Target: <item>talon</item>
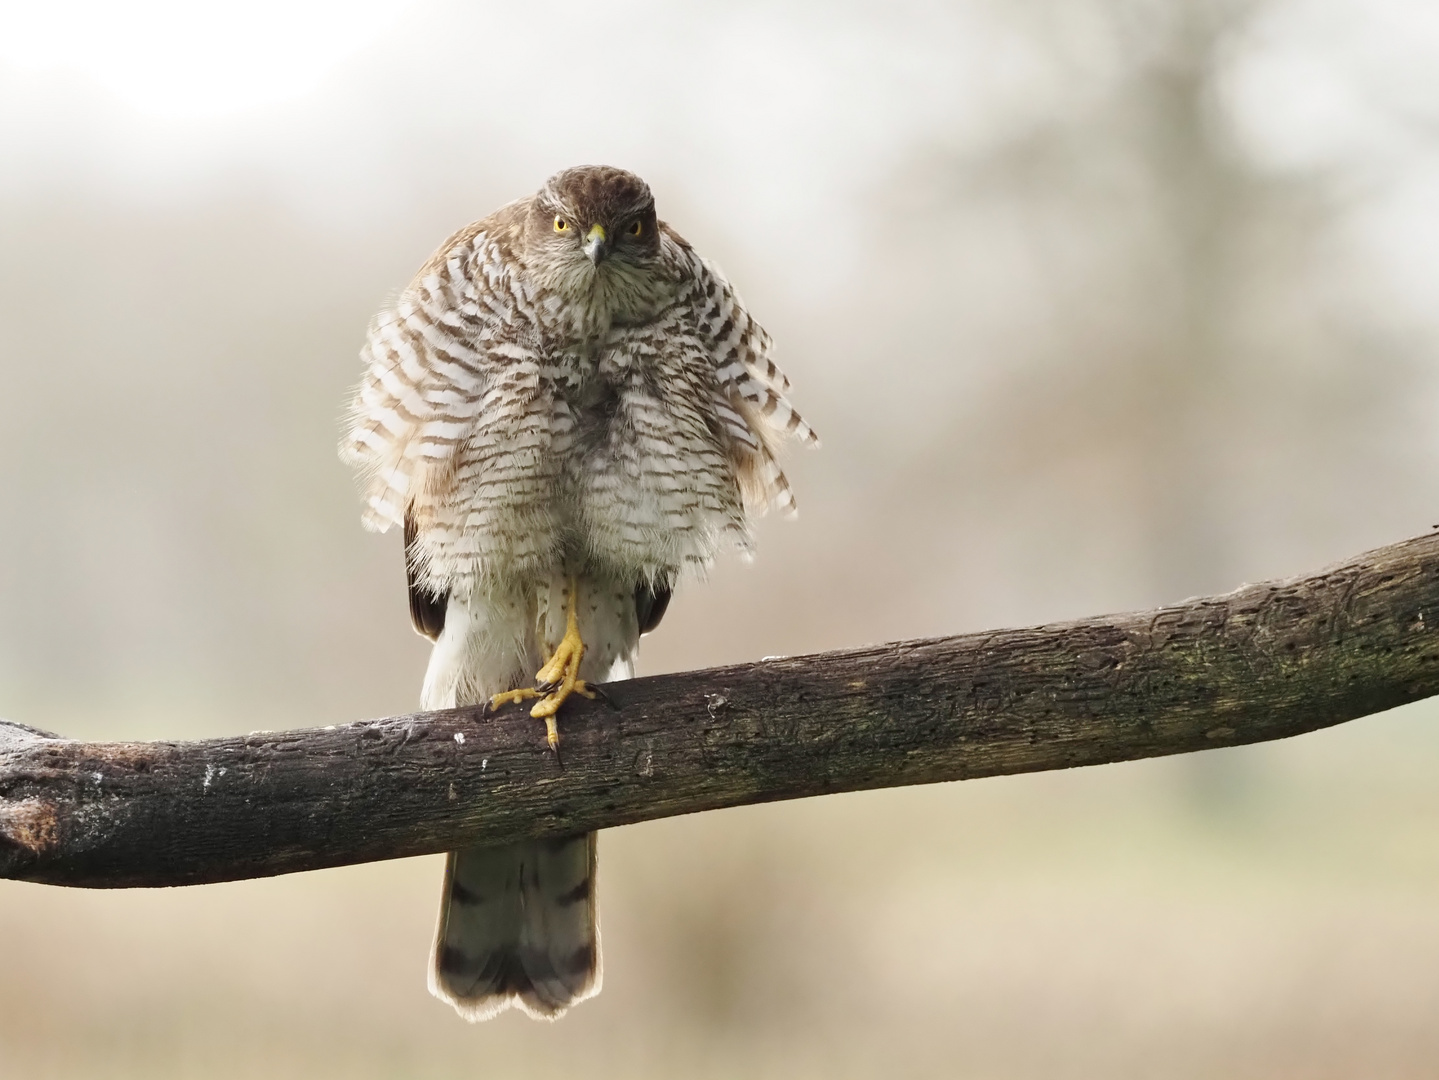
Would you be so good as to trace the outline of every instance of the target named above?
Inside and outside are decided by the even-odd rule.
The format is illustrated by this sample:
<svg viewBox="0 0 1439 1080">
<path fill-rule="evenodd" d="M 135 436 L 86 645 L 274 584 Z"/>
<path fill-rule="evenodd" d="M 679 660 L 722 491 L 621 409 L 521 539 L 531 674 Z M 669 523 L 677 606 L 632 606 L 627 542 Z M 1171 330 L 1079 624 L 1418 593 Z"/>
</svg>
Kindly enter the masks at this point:
<svg viewBox="0 0 1439 1080">
<path fill-rule="evenodd" d="M 548 745 L 553 752 L 558 766 L 564 768 L 560 754 L 559 736 L 555 719 L 553 715 L 546 715 L 546 720 Z"/>
<path fill-rule="evenodd" d="M 545 694 L 542 698 L 531 710 L 531 716 L 537 719 L 548 719 L 553 717 L 568 698 L 575 693 L 588 697 L 593 697 L 586 684 L 579 680 L 570 681 L 568 679 L 552 692 Z"/>
<path fill-rule="evenodd" d="M 586 649 L 579 633 L 577 615 L 577 582 L 572 579 L 569 592 L 566 633 L 550 658 L 535 676 L 537 686 L 545 687 L 548 691 L 531 711 L 532 717 L 550 720 L 575 691 L 587 696 L 587 687 L 579 677 L 580 666 Z"/>
<path fill-rule="evenodd" d="M 578 627 L 577 608 L 578 583 L 571 578 L 568 601 L 566 633 L 550 657 L 536 674 L 534 686 L 514 689 L 493 695 L 488 706 L 494 710 L 503 705 L 538 698 L 530 713 L 533 718 L 546 720 L 547 742 L 559 761 L 559 736 L 555 719 L 564 702 L 574 693 L 592 699 L 604 696 L 578 676 L 585 649 Z"/>
<path fill-rule="evenodd" d="M 575 679 L 571 682 L 568 678 L 551 692 L 546 694 L 531 710 L 531 717 L 548 719 L 553 717 L 572 693 L 592 700 L 603 695 L 589 684 L 582 680 Z"/>
<path fill-rule="evenodd" d="M 563 680 L 568 657 L 566 653 L 567 642 L 563 640 L 549 661 L 535 676 L 535 682 L 537 686 L 558 686 Z"/>
</svg>

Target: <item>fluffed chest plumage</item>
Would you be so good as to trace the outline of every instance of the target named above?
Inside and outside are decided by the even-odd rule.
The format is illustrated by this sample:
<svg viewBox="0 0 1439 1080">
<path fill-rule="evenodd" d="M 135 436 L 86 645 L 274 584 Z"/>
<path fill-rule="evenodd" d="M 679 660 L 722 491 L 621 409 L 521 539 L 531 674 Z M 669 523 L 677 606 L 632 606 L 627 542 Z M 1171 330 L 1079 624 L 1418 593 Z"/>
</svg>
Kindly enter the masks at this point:
<svg viewBox="0 0 1439 1080">
<path fill-rule="evenodd" d="M 640 286 L 624 276 L 603 279 L 603 288 L 566 293 L 530 275 L 528 266 L 508 253 L 503 233 L 476 229 L 457 235 L 374 326 L 366 350 L 369 371 L 357 397 L 348 457 L 372 477 L 366 523 L 381 529 L 408 516 L 417 537 L 412 551 L 424 581 L 437 593 L 468 593 L 492 583 L 544 577 L 577 553 L 584 562 L 633 578 L 673 578 L 681 568 L 704 566 L 723 545 L 747 547 L 746 515 L 771 503 L 791 508 L 787 485 L 767 446 L 768 429 L 814 438 L 782 395 L 787 384 L 768 356 L 769 338 L 749 317 L 722 277 L 676 238 L 666 236 L 661 269 Z"/>
</svg>

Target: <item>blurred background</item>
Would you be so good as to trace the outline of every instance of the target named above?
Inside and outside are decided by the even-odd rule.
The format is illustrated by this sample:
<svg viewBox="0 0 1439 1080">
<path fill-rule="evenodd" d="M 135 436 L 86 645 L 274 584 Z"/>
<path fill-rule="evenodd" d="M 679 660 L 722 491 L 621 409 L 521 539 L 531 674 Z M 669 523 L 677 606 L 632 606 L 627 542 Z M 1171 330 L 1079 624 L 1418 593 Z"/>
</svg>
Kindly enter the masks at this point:
<svg viewBox="0 0 1439 1080">
<path fill-rule="evenodd" d="M 758 559 L 684 588 L 641 659 L 645 673 L 1131 609 L 1306 571 L 1439 523 L 1439 10 L 1418 0 L 1151 0 L 472 4 L 362 0 L 0 3 L 0 715 L 78 737 L 193 737 L 393 715 L 414 707 L 427 649 L 408 627 L 398 537 L 363 533 L 354 485 L 334 453 L 367 322 L 449 232 L 577 162 L 615 163 L 647 177 L 666 218 L 725 268 L 769 329 L 825 449 L 789 457 L 801 518 L 762 524 Z M 438 857 L 185 890 L 91 893 L 0 881 L 0 1072 L 15 1077 L 983 1077 L 1433 1077 L 1439 1050 L 1439 707 L 1423 704 L 1289 742 L 1161 761 L 740 809 L 613 830 L 602 837 L 606 992 L 553 1027 L 511 1015 L 471 1028 L 426 994 L 423 976 L 442 868 Z"/>
</svg>

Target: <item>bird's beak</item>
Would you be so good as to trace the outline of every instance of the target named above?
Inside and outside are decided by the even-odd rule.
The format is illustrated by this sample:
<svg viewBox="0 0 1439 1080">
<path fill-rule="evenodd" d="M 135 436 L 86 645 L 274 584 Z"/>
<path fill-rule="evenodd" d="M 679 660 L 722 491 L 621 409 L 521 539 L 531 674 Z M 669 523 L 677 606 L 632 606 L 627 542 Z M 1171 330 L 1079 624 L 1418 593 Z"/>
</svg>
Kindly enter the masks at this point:
<svg viewBox="0 0 1439 1080">
<path fill-rule="evenodd" d="M 603 227 L 595 223 L 588 232 L 583 248 L 584 252 L 596 267 L 608 253 L 607 236 Z"/>
</svg>

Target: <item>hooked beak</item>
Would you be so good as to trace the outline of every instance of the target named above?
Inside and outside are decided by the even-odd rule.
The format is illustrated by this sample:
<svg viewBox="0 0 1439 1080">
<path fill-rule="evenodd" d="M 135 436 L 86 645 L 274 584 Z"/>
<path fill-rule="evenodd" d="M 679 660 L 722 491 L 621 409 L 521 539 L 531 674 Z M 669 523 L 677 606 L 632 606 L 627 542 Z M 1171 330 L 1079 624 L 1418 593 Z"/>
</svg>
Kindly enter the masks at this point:
<svg viewBox="0 0 1439 1080">
<path fill-rule="evenodd" d="M 600 224 L 594 224 L 588 232 L 583 248 L 584 252 L 589 258 L 596 267 L 604 259 L 608 252 L 607 237 L 605 230 Z"/>
</svg>

